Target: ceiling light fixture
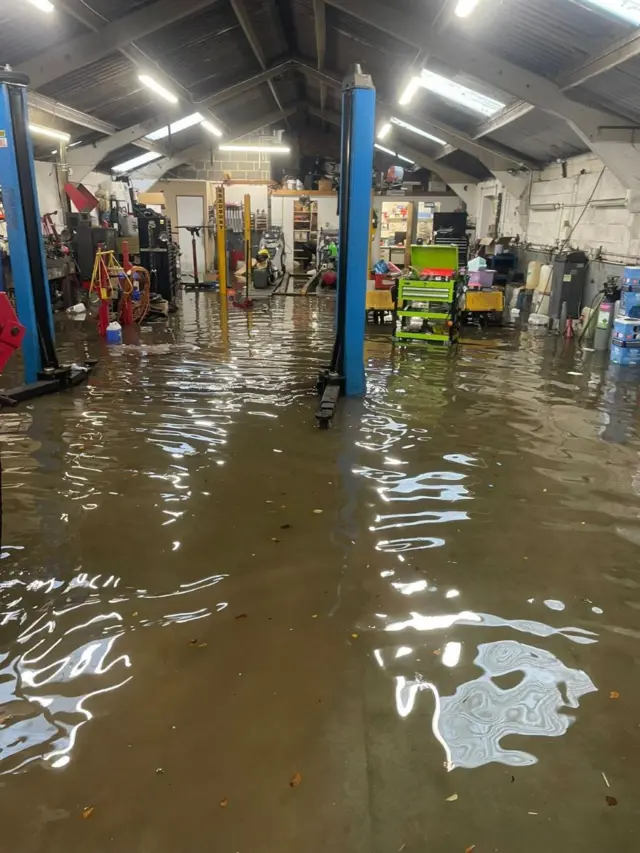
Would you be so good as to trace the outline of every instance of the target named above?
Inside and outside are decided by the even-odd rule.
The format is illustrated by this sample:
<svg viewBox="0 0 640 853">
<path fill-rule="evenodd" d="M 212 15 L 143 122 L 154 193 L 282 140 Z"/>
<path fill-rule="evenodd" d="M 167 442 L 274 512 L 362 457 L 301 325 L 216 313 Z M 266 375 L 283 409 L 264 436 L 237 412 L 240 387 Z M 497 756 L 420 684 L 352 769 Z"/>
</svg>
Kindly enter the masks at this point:
<svg viewBox="0 0 640 853">
<path fill-rule="evenodd" d="M 381 128 L 377 136 L 378 139 L 383 140 L 388 136 L 392 129 L 392 125 L 390 122 L 386 122 Z"/>
<path fill-rule="evenodd" d="M 396 152 L 377 143 L 373 143 L 375 148 L 396 158 L 404 161 L 413 165 L 415 161 L 403 156 Z"/>
<path fill-rule="evenodd" d="M 137 168 L 160 158 L 163 156 L 161 153 L 149 151 L 139 156 L 119 164 L 112 167 L 112 171 L 117 172 L 129 172 Z"/>
<path fill-rule="evenodd" d="M 208 132 L 218 137 L 223 137 L 223 132 L 209 121 L 208 120 L 204 120 L 200 122 L 202 128 Z"/>
<path fill-rule="evenodd" d="M 466 18 L 473 12 L 479 1 L 480 0 L 458 0 L 457 4 L 455 8 L 455 15 L 460 18 Z"/>
<path fill-rule="evenodd" d="M 399 99 L 399 104 L 404 106 L 409 104 L 420 87 L 421 82 L 419 77 L 413 77 L 409 82 Z"/>
<path fill-rule="evenodd" d="M 203 116 L 196 112 L 174 122 L 167 126 L 164 126 L 155 131 L 146 135 L 145 138 L 149 140 L 156 141 L 168 137 L 170 133 L 173 135 L 183 130 L 203 122 Z"/>
<path fill-rule="evenodd" d="M 640 27 L 640 0 L 586 0 L 590 5 L 595 6 L 623 20 L 628 21 Z"/>
<path fill-rule="evenodd" d="M 493 115 L 504 107 L 504 103 L 473 90 L 466 86 L 448 78 L 430 71 L 423 69 L 421 73 L 420 84 L 429 91 L 439 95 L 445 99 L 487 116 Z"/>
<path fill-rule="evenodd" d="M 171 103 L 176 104 L 178 103 L 178 97 L 163 86 L 150 76 L 145 74 L 139 74 L 138 78 L 140 82 L 152 91 L 164 99 Z"/>
<path fill-rule="evenodd" d="M 52 13 L 55 9 L 54 5 L 48 0 L 28 0 L 31 4 L 41 11 L 47 13 Z"/>
<path fill-rule="evenodd" d="M 250 152 L 276 154 L 286 154 L 290 153 L 290 147 L 284 146 L 234 145 L 220 145 L 218 150 L 229 152 Z"/>
<path fill-rule="evenodd" d="M 415 133 L 442 145 L 446 144 L 445 141 L 429 133 L 398 118 L 393 117 L 389 120 L 394 124 L 411 132 Z"/>
<path fill-rule="evenodd" d="M 70 134 L 50 128 L 35 124 L 30 123 L 29 128 L 31 132 L 43 136 L 65 142 L 70 141 Z"/>
</svg>

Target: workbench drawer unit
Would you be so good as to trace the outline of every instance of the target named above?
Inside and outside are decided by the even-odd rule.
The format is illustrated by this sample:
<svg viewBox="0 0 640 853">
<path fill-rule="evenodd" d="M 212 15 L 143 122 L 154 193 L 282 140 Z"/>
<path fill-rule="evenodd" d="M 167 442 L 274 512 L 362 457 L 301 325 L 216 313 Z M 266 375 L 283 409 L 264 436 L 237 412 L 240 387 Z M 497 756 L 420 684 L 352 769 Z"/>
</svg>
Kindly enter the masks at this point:
<svg viewBox="0 0 640 853">
<path fill-rule="evenodd" d="M 456 293 L 456 273 L 458 262 L 457 246 L 429 246 L 411 246 L 411 265 L 418 274 L 433 275 L 425 280 L 401 279 L 399 283 L 396 316 L 396 338 L 402 340 L 417 340 L 443 344 L 450 344 L 455 338 L 454 318 Z M 418 331 L 412 329 L 403 321 L 418 317 L 423 321 L 422 327 L 431 331 Z M 414 303 L 419 303 L 421 307 L 415 307 Z"/>
</svg>

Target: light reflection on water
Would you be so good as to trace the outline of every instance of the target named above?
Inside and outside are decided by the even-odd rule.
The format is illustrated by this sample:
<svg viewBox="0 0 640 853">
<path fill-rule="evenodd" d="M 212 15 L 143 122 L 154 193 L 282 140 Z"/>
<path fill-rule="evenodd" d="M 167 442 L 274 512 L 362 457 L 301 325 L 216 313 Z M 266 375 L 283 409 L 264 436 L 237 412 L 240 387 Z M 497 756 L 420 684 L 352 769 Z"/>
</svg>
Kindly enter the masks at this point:
<svg viewBox="0 0 640 853">
<path fill-rule="evenodd" d="M 3 455 L 6 532 L 19 531 L 20 544 L 5 545 L 0 593 L 0 773 L 13 773 L 37 761 L 52 769 L 68 766 L 82 729 L 105 708 L 107 694 L 122 690 L 137 676 L 138 635 L 215 617 L 229 606 L 221 591 L 229 575 L 210 559 L 212 571 L 202 572 L 180 562 L 180 545 L 189 545 L 190 517 L 199 512 L 201 528 L 206 532 L 208 503 L 216 489 L 216 470 L 229 461 L 238 421 L 256 419 L 268 430 L 283 410 L 310 396 L 334 324 L 329 310 L 310 334 L 308 308 L 290 301 L 279 306 L 258 306 L 251 318 L 239 311 L 229 317 L 230 334 L 221 336 L 217 299 L 186 299 L 183 311 L 168 327 L 140 331 L 149 341 L 100 352 L 101 363 L 88 387 L 3 415 Z M 154 552 L 153 540 L 164 543 L 162 569 L 144 556 Z M 165 564 L 165 553 L 176 554 L 172 571 Z M 50 472 L 48 494 L 43 476 Z"/>
<path fill-rule="evenodd" d="M 495 350 L 457 359 L 458 373 L 451 375 L 452 358 L 418 354 L 399 356 L 398 379 L 388 369 L 370 370 L 370 389 L 358 444 L 361 452 L 353 473 L 371 483 L 365 494 L 376 497 L 369 522 L 373 548 L 384 556 L 403 559 L 402 568 L 378 572 L 389 586 L 383 596 L 394 615 L 371 615 L 362 623 L 376 635 L 374 658 L 385 676 L 400 719 L 412 714 L 420 693 L 430 709 L 433 738 L 444 748 L 446 769 L 475 768 L 494 762 L 523 767 L 539 760 L 530 750 L 503 747 L 505 737 L 562 737 L 576 719 L 564 709 L 578 709 L 580 698 L 599 689 L 585 670 L 565 665 L 557 642 L 553 650 L 512 639 L 513 632 L 589 646 L 600 643 L 599 633 L 580 626 L 563 627 L 522 616 L 524 601 L 520 601 L 514 614 L 466 609 L 444 613 L 437 582 L 411 579 L 420 565 L 429 566 L 429 575 L 443 580 L 448 566 L 459 564 L 448 556 L 465 526 L 479 523 L 504 462 L 496 460 L 496 450 L 508 459 L 510 438 L 500 431 L 500 441 L 478 433 L 473 452 L 437 452 L 460 432 L 478 429 L 495 430 L 497 419 L 505 420 L 515 401 L 520 415 L 508 428 L 526 432 L 531 441 L 520 441 L 515 455 L 530 454 L 561 462 L 544 475 L 567 482 L 585 483 L 580 469 L 586 461 L 591 479 L 596 475 L 609 477 L 610 456 L 598 443 L 601 417 L 585 417 L 581 402 L 582 386 L 545 380 L 535 370 L 546 371 L 540 353 L 525 366 L 516 356 Z M 468 403 L 464 426 L 447 424 L 442 412 L 462 393 Z M 545 595 L 547 589 L 536 584 L 535 575 L 529 580 L 546 608 L 559 614 L 568 608 L 564 601 Z M 504 633 L 503 638 L 487 642 L 473 642 L 477 628 Z M 390 471 L 379 463 L 380 452 L 403 464 L 401 470 Z M 456 574 L 458 589 L 443 591 L 445 600 L 464 595 L 464 584 Z M 434 639 L 428 645 L 412 640 L 411 634 L 428 632 Z M 401 634 L 403 645 L 388 645 L 383 635 Z M 374 534 L 393 528 L 396 539 L 379 539 Z M 559 529 L 572 530 L 557 514 L 551 523 Z M 451 511 L 450 504 L 465 501 L 465 511 Z M 499 679 L 506 676 L 518 683 L 505 687 Z M 638 518 L 636 505 L 623 516 Z M 567 404 L 565 391 L 570 391 L 577 399 Z M 425 470 L 423 461 L 430 455 L 433 467 Z M 426 387 L 429 406 L 420 403 Z M 472 665 L 484 672 L 470 677 Z M 504 606 L 502 595 L 489 596 Z M 523 520 L 514 515 L 506 524 Z M 606 405 L 610 391 L 599 400 Z M 465 565 L 474 564 L 465 552 Z M 450 692 L 451 678 L 458 685 Z M 410 364 L 403 372 L 402 359 Z M 487 583 L 501 583 L 494 576 Z M 601 450 L 604 458 L 593 459 Z"/>
<path fill-rule="evenodd" d="M 90 744 L 92 715 L 114 713 L 114 694 L 125 698 L 130 682 L 143 676 L 143 654 L 184 625 L 225 618 L 233 574 L 226 563 L 255 540 L 243 513 L 247 493 L 262 495 L 293 454 L 314 459 L 315 471 L 338 481 L 337 461 L 323 449 L 338 434 L 348 457 L 342 506 L 325 510 L 326 526 L 307 534 L 306 551 L 327 538 L 348 544 L 344 565 L 354 589 L 377 589 L 353 632 L 371 633 L 376 674 L 384 682 L 385 700 L 399 724 L 429 702 L 433 738 L 443 748 L 448 767 L 477 768 L 491 762 L 522 766 L 535 762 L 534 746 L 505 748 L 504 738 L 561 737 L 574 720 L 583 725 L 590 703 L 578 701 L 597 689 L 590 662 L 609 635 L 635 641 L 639 633 L 595 599 L 577 610 L 583 578 L 568 561 L 537 565 L 533 552 L 525 575 L 515 536 L 506 555 L 498 548 L 505 531 L 541 530 L 549 517 L 571 544 L 583 543 L 587 522 L 625 519 L 607 532 L 629 558 L 640 540 L 637 444 L 634 434 L 637 400 L 612 374 L 588 370 L 566 383 L 567 365 L 550 368 L 539 344 L 529 342 L 443 357 L 410 348 L 392 350 L 385 338 L 368 365 L 369 389 L 357 426 L 339 420 L 328 438 L 313 432 L 313 382 L 325 360 L 333 328 L 332 313 L 298 298 L 230 315 L 228 332 L 221 329 L 213 299 L 190 299 L 168 328 L 142 332 L 150 341 L 106 353 L 91 385 L 64 397 L 6 414 L 3 437 L 7 529 L 17 531 L 3 551 L 0 591 L 0 772 L 9 773 L 40 762 L 59 769 L 70 762 L 79 738 Z M 632 620 L 640 609 L 639 582 L 630 563 L 618 560 L 596 579 L 621 595 Z M 309 498 L 311 476 L 290 483 L 287 503 Z M 227 502 L 228 476 L 244 485 L 238 503 Z M 238 531 L 218 547 L 220 518 Z M 283 428 L 297 423 L 298 446 Z M 338 589 L 336 609 L 347 600 L 346 586 Z M 498 679 L 516 675 L 518 682 L 505 687 Z M 584 653 L 579 665 L 569 665 L 578 650 Z M 605 610 L 609 624 L 594 623 Z"/>
</svg>

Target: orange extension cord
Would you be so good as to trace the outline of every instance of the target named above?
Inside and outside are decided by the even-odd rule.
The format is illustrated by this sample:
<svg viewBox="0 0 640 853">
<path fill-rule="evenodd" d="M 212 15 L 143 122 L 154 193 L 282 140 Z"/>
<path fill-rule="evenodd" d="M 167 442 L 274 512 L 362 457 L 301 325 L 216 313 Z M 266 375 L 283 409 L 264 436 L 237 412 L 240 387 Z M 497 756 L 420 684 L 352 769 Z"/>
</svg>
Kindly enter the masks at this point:
<svg viewBox="0 0 640 853">
<path fill-rule="evenodd" d="M 134 323 L 141 324 L 147 316 L 150 305 L 150 276 L 149 272 L 146 268 L 139 266 L 132 266 L 129 271 L 128 276 L 125 280 L 129 285 L 129 290 L 123 292 L 123 297 L 120 309 L 120 319 L 122 319 L 126 303 L 130 300 L 132 301 L 132 312 Z M 131 295 L 133 291 L 133 285 L 132 281 L 136 274 L 140 289 L 140 299 L 136 301 L 131 300 Z"/>
</svg>

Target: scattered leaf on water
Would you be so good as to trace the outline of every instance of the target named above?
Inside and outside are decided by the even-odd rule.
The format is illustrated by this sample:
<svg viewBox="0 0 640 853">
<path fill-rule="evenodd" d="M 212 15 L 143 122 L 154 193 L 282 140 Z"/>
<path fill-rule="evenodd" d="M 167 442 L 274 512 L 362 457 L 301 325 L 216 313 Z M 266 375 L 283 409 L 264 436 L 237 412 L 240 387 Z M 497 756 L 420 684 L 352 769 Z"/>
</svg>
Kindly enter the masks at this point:
<svg viewBox="0 0 640 853">
<path fill-rule="evenodd" d="M 198 648 L 202 648 L 207 647 L 208 644 L 205 642 L 203 643 L 198 643 Z"/>
<path fill-rule="evenodd" d="M 291 524 L 288 523 L 280 525 L 280 529 L 284 529 L 283 530 L 292 528 L 291 527 Z"/>
<path fill-rule="evenodd" d="M 188 645 L 197 645 L 199 641 L 197 640 L 199 639 L 195 638 L 190 640 L 189 641 Z"/>
<path fill-rule="evenodd" d="M 620 693 L 616 691 L 611 691 L 610 693 L 610 697 L 612 700 L 616 700 L 620 698 Z"/>
<path fill-rule="evenodd" d="M 298 772 L 297 771 L 291 779 L 289 783 L 291 787 L 296 787 L 300 784 L 302 780 L 302 775 Z"/>
<path fill-rule="evenodd" d="M 275 543 L 279 543 L 280 541 L 280 540 L 274 537 L 272 537 L 271 541 Z"/>
<path fill-rule="evenodd" d="M 220 805 L 223 808 L 227 808 L 229 802 L 227 798 L 225 798 L 221 800 Z"/>
<path fill-rule="evenodd" d="M 236 621 L 237 620 L 248 618 L 248 614 L 244 613 L 242 613 L 235 616 Z"/>
<path fill-rule="evenodd" d="M 318 615 L 316 614 L 312 614 L 312 618 L 315 619 L 316 619 Z"/>
<path fill-rule="evenodd" d="M 475 845 L 471 845 L 471 846 L 465 849 L 465 853 L 473 853 L 473 852 L 475 849 Z"/>
<path fill-rule="evenodd" d="M 133 617 L 137 617 L 138 616 L 138 612 L 136 610 L 132 615 Z"/>
<path fill-rule="evenodd" d="M 437 649 L 433 651 L 433 655 L 439 656 L 442 654 L 442 650 L 441 649 Z"/>
<path fill-rule="evenodd" d="M 456 793 L 447 798 L 446 797 L 447 802 L 453 802 L 458 800 L 458 794 Z"/>
<path fill-rule="evenodd" d="M 322 514 L 323 512 L 323 510 L 321 509 L 315 509 L 313 510 L 314 514 Z"/>
<path fill-rule="evenodd" d="M 608 806 L 612 807 L 618 805 L 618 802 L 616 798 L 611 796 L 606 796 L 606 801 Z"/>
<path fill-rule="evenodd" d="M 159 767 L 160 768 L 157 768 L 155 772 L 159 775 L 163 775 L 164 773 L 164 772 L 163 768 Z"/>
<path fill-rule="evenodd" d="M 357 633 L 352 633 L 351 635 L 353 639 L 357 639 L 359 636 L 359 634 Z"/>
<path fill-rule="evenodd" d="M 82 818 L 86 819 L 90 818 L 93 815 L 94 811 L 94 807 L 92 806 L 88 806 L 83 809 L 82 814 Z"/>
</svg>

